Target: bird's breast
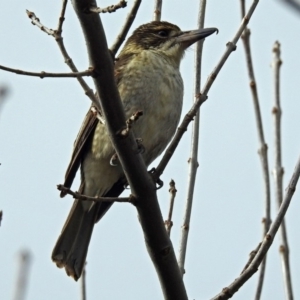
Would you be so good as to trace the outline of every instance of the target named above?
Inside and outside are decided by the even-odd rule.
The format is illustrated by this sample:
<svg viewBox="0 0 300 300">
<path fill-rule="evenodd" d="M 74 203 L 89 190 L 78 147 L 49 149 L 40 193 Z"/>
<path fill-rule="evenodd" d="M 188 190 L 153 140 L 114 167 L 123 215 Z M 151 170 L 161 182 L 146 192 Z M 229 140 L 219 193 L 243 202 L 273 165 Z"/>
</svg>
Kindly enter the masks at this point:
<svg viewBox="0 0 300 300">
<path fill-rule="evenodd" d="M 137 56 L 127 65 L 119 85 L 119 90 L 124 106 L 127 119 L 138 110 L 143 110 L 143 115 L 133 126 L 136 138 L 142 138 L 145 149 L 144 158 L 147 166 L 162 152 L 170 141 L 176 130 L 181 115 L 183 94 L 183 84 L 179 69 L 173 62 L 158 54 L 150 51 L 145 51 Z"/>
</svg>

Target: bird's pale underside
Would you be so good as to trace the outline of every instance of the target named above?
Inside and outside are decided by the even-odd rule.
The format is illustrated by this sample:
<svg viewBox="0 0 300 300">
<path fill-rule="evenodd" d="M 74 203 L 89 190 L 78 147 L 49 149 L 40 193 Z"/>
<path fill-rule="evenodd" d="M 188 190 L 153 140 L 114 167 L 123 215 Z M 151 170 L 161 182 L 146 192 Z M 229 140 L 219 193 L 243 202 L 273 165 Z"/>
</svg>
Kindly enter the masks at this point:
<svg viewBox="0 0 300 300">
<path fill-rule="evenodd" d="M 185 49 L 195 42 L 202 39 L 216 31 L 214 28 L 183 32 L 175 25 L 165 22 L 152 22 L 139 27 L 127 41 L 115 63 L 115 78 L 127 118 L 139 111 L 143 111 L 143 116 L 133 124 L 132 129 L 136 138 L 142 138 L 144 151 L 143 157 L 147 166 L 165 149 L 175 132 L 181 115 L 183 95 L 183 82 L 179 70 L 180 62 L 184 54 Z M 93 112 L 89 111 L 74 145 L 73 155 L 67 171 L 64 185 L 70 187 L 80 165 L 81 179 L 80 193 L 90 196 L 107 196 L 118 197 L 123 190 L 124 182 L 124 176 L 121 165 L 112 166 L 110 162 L 115 152 L 104 124 L 99 121 Z M 76 280 L 80 277 L 85 263 L 89 243 L 94 225 L 106 212 L 110 207 L 111 203 L 99 203 L 75 200 L 68 217 L 52 253 L 52 258 L 58 267 L 64 267 L 67 273 Z"/>
</svg>

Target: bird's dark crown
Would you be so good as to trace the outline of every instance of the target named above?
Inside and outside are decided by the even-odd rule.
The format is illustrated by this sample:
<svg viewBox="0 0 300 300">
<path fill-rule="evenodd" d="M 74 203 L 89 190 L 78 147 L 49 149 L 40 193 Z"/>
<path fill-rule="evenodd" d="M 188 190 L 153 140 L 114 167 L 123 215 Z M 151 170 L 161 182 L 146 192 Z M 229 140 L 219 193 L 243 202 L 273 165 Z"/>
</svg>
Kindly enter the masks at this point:
<svg viewBox="0 0 300 300">
<path fill-rule="evenodd" d="M 142 25 L 135 30 L 132 35 L 128 39 L 126 43 L 124 48 L 128 48 L 130 49 L 134 48 L 137 50 L 142 50 L 152 48 L 158 48 L 162 44 L 164 44 L 167 40 L 180 34 L 181 32 L 180 28 L 173 24 L 163 21 L 155 21 Z"/>
</svg>

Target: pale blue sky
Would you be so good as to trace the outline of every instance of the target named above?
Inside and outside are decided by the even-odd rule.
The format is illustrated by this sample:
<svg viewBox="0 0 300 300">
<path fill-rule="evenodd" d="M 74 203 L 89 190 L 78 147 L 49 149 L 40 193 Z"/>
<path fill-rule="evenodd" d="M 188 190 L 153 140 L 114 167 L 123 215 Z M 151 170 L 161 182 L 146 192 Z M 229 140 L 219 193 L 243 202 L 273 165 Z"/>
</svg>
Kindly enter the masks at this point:
<svg viewBox="0 0 300 300">
<path fill-rule="evenodd" d="M 1 194 L 0 207 L 4 212 L 0 235 L 0 299 L 12 299 L 17 269 L 17 252 L 27 248 L 33 255 L 31 266 L 27 300 L 80 299 L 79 285 L 51 262 L 51 252 L 72 203 L 71 196 L 60 200 L 56 184 L 63 183 L 64 173 L 70 158 L 73 142 L 90 102 L 75 79 L 41 79 L 21 76 L 0 71 L 0 83 L 10 87 L 10 97 L 0 113 L 0 188 Z M 199 300 L 211 298 L 238 276 L 248 259 L 248 255 L 261 240 L 263 209 L 263 185 L 259 158 L 257 154 L 258 142 L 243 48 L 241 42 L 231 56 L 214 83 L 207 102 L 201 107 L 201 125 L 198 173 L 187 256 L 185 281 L 189 298 Z M 285 188 L 300 152 L 299 130 L 300 126 L 300 45 L 299 40 L 300 16 L 277 1 L 260 1 L 250 23 L 252 50 L 266 140 L 269 146 L 269 166 L 273 168 L 273 135 L 271 110 L 273 103 L 273 75 L 271 67 L 273 43 L 278 39 L 282 46 L 281 92 L 283 113 L 282 120 L 284 183 Z M 146 250 L 135 209 L 129 204 L 116 204 L 96 227 L 89 247 L 87 273 L 87 300 L 134 299 L 162 299 L 159 283 Z M 2 2 L 0 13 L 0 64 L 33 71 L 68 72 L 54 39 L 33 26 L 25 13 L 26 9 L 34 11 L 43 24 L 51 28 L 56 28 L 61 1 L 15 0 Z M 205 43 L 203 69 L 203 82 L 223 53 L 227 42 L 233 37 L 240 23 L 239 1 L 209 0 L 207 6 L 206 27 L 218 27 L 220 32 L 208 38 Z M 178 190 L 174 215 L 174 226 L 172 230 L 172 240 L 177 253 L 186 188 L 187 161 L 189 156 L 190 128 L 162 178 L 165 184 L 159 195 L 162 211 L 166 217 L 169 199 L 168 183 L 173 177 Z M 299 228 L 300 194 L 297 190 L 286 218 L 290 243 L 293 286 L 295 299 L 300 298 L 300 249 Z M 68 5 L 63 32 L 65 44 L 76 65 L 81 71 L 89 67 L 81 31 L 71 5 Z M 194 29 L 197 23 L 198 1 L 170 1 L 164 1 L 162 19 L 175 23 L 185 30 Z M 280 300 L 284 297 L 277 238 L 268 257 L 266 276 L 262 299 Z M 192 100 L 193 67 L 194 51 L 189 49 L 181 66 L 185 87 L 184 113 L 188 111 Z M 113 42 L 133 1 L 128 1 L 128 8 L 102 16 L 109 45 Z M 132 28 L 152 20 L 153 1 L 144 1 Z M 242 300 L 253 299 L 257 280 L 255 275 L 233 298 Z M 272 201 L 272 216 L 273 220 L 276 207 Z M 103 7 L 113 2 L 101 1 Z M 78 186 L 78 181 L 72 186 L 75 191 Z"/>
</svg>

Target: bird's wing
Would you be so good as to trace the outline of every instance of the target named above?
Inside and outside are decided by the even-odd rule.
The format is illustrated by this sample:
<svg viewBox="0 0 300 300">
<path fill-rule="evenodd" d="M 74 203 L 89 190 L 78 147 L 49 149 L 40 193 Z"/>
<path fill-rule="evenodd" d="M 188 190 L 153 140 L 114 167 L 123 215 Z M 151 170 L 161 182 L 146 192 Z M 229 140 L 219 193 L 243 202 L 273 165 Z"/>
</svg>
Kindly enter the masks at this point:
<svg viewBox="0 0 300 300">
<path fill-rule="evenodd" d="M 87 113 L 84 120 L 76 139 L 74 143 L 73 151 L 71 159 L 66 172 L 65 176 L 64 187 L 70 188 L 76 175 L 81 163 L 85 149 L 88 146 L 89 142 L 93 135 L 95 129 L 99 121 L 97 115 L 96 108 L 92 106 Z M 65 192 L 62 191 L 60 195 L 62 197 L 66 195 Z"/>
<path fill-rule="evenodd" d="M 76 139 L 74 143 L 73 151 L 71 159 L 65 175 L 65 179 L 64 186 L 70 188 L 72 184 L 80 165 L 83 158 L 83 153 L 85 153 L 85 149 L 89 144 L 90 140 L 99 121 L 103 121 L 100 113 L 97 114 L 96 108 L 93 105 L 88 112 L 84 120 L 80 130 Z M 118 86 L 120 82 L 126 65 L 128 61 L 132 56 L 132 54 L 128 55 L 121 55 L 121 58 L 116 60 L 115 65 L 114 71 L 115 81 Z M 59 196 L 63 197 L 67 194 L 63 190 Z M 114 197 L 121 193 L 119 191 L 114 193 Z"/>
</svg>

